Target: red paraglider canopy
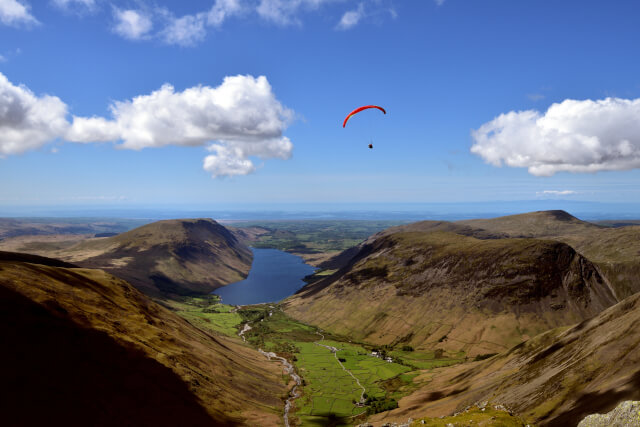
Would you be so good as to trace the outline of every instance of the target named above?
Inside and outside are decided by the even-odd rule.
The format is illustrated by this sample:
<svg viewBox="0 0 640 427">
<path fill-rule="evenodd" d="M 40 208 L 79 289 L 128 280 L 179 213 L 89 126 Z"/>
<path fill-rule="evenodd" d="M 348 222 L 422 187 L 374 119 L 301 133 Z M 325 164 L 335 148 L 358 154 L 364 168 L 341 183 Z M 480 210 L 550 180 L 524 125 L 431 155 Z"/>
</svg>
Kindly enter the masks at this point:
<svg viewBox="0 0 640 427">
<path fill-rule="evenodd" d="M 346 125 L 348 120 L 354 115 L 364 110 L 372 108 L 375 108 L 381 111 L 385 114 L 386 114 L 386 112 L 382 107 L 374 105 L 368 105 L 357 108 L 348 114 L 344 120 L 343 125 L 343 129 Z"/>
</svg>

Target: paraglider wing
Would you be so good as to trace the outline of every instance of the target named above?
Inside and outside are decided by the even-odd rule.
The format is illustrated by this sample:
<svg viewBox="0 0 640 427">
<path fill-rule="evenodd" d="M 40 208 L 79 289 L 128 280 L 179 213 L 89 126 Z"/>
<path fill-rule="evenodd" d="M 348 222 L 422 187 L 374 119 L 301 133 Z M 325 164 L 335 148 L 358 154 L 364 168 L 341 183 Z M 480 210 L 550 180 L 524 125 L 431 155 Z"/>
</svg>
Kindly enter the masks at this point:
<svg viewBox="0 0 640 427">
<path fill-rule="evenodd" d="M 357 108 L 348 114 L 344 120 L 343 125 L 343 129 L 346 125 L 348 120 L 354 115 L 362 111 L 367 109 L 374 108 L 379 110 L 386 114 L 386 112 L 382 107 L 374 105 L 368 105 Z"/>
</svg>

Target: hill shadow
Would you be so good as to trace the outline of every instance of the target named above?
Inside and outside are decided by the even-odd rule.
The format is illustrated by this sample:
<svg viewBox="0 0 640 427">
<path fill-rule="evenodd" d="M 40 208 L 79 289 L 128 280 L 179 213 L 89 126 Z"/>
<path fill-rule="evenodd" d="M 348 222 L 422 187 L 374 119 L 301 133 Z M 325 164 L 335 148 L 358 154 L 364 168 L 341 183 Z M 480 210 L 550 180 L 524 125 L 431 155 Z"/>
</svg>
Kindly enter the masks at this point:
<svg viewBox="0 0 640 427">
<path fill-rule="evenodd" d="M 203 408 L 188 387 L 173 371 L 154 360 L 147 357 L 138 349 L 121 345 L 104 332 L 80 327 L 66 317 L 66 310 L 53 301 L 44 306 L 36 303 L 21 294 L 2 286 L 0 281 L 0 377 L 3 390 L 0 408 L 3 426 L 31 426 L 54 425 L 77 426 L 174 426 L 178 425 L 203 426 L 235 424 L 230 418 L 215 419 Z"/>
</svg>

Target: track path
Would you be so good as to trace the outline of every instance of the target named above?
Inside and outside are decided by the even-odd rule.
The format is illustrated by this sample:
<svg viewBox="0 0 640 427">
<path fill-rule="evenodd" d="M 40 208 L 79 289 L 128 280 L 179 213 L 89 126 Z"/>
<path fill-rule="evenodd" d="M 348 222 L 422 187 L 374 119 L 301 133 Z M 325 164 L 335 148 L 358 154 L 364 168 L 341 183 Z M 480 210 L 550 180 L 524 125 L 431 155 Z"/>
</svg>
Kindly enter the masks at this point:
<svg viewBox="0 0 640 427">
<path fill-rule="evenodd" d="M 317 345 L 329 349 L 333 353 L 336 360 L 340 365 L 344 371 L 348 373 L 356 382 L 362 391 L 360 398 L 360 404 L 364 404 L 365 400 L 364 395 L 366 393 L 366 389 L 362 386 L 358 379 L 347 369 L 344 366 L 337 356 L 337 351 L 340 351 L 336 347 L 325 345 L 320 342 L 324 340 L 324 335 L 318 332 L 315 332 L 323 338 L 319 341 L 313 343 Z"/>
</svg>

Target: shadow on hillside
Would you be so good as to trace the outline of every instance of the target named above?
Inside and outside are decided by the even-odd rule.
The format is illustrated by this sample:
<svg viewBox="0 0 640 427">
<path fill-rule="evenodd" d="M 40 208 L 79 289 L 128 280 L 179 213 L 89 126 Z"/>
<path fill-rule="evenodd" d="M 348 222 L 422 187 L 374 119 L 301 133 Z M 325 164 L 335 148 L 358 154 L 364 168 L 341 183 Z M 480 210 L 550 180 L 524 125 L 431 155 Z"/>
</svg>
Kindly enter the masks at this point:
<svg viewBox="0 0 640 427">
<path fill-rule="evenodd" d="M 0 411 L 3 426 L 31 426 L 54 425 L 77 426 L 175 426 L 179 425 L 204 426 L 231 424 L 229 419 L 212 419 L 181 379 L 168 368 L 145 356 L 140 350 L 121 346 L 105 333 L 95 330 L 82 328 L 66 318 L 66 310 L 53 301 L 44 306 L 0 285 L 0 380 L 3 396 L 0 400 Z"/>
</svg>

